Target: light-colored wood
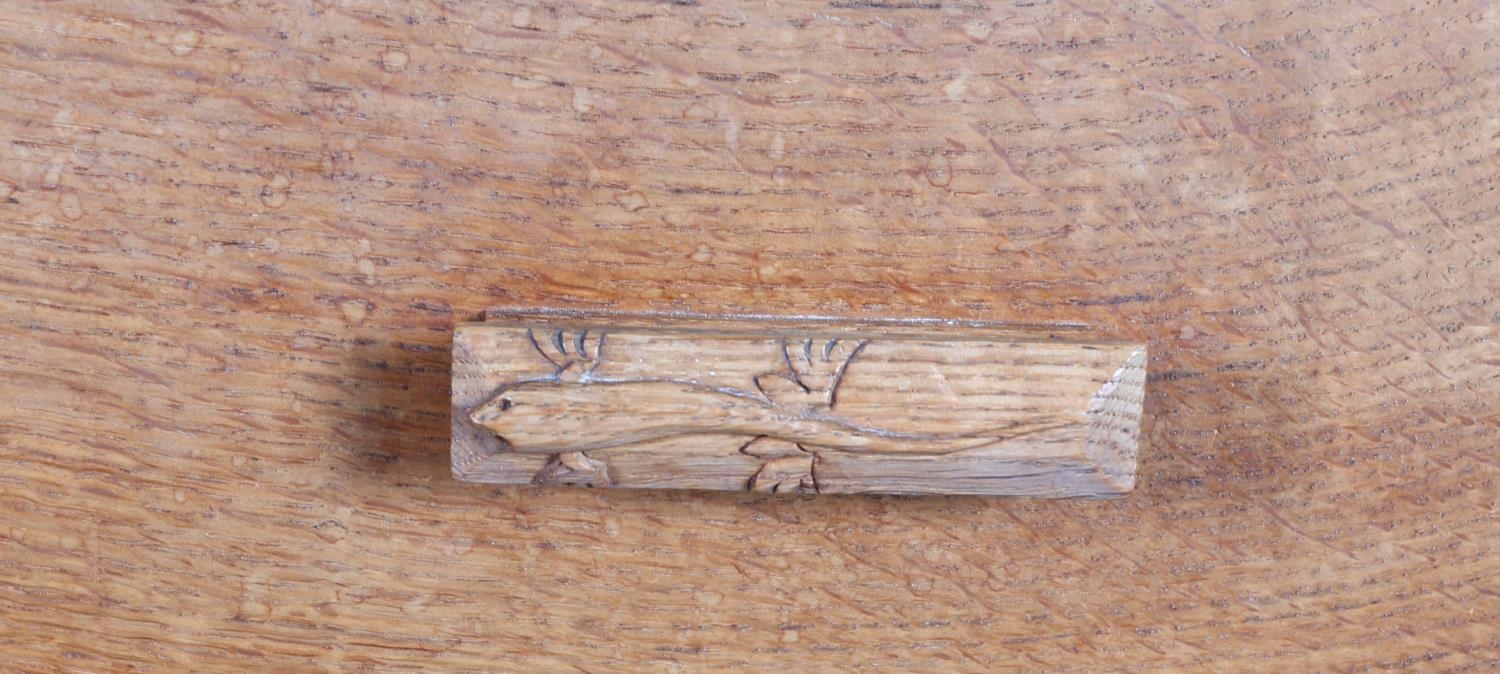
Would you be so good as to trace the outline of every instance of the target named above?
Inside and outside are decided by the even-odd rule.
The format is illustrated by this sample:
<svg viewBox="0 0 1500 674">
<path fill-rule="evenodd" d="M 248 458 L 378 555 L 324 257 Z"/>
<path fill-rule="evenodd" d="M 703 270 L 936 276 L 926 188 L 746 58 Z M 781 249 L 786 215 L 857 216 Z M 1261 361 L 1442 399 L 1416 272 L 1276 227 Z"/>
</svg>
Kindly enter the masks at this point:
<svg viewBox="0 0 1500 674">
<path fill-rule="evenodd" d="M 716 318 L 581 313 L 561 315 L 491 311 L 491 322 L 464 324 L 455 330 L 453 368 L 453 469 L 459 479 L 496 483 L 746 490 L 779 493 L 940 493 L 1066 497 L 1119 495 L 1134 485 L 1146 354 L 1141 345 L 1079 342 L 1076 329 L 1052 339 L 1008 326 L 950 325 L 909 321 L 859 325 L 848 321 L 727 316 Z"/>
<path fill-rule="evenodd" d="M 23 672 L 578 671 L 1466 672 L 1495 671 L 1500 603 L 1500 235 L 1500 8 L 1492 4 L 846 1 L 756 3 L 512 2 L 9 0 L 0 12 L 0 652 L 4 669 Z M 642 490 L 545 489 L 460 483 L 450 476 L 451 330 L 498 304 L 1066 323 L 1147 345 L 1151 358 L 1136 489 L 1125 499 L 1021 500 L 962 497 L 794 497 Z"/>
</svg>

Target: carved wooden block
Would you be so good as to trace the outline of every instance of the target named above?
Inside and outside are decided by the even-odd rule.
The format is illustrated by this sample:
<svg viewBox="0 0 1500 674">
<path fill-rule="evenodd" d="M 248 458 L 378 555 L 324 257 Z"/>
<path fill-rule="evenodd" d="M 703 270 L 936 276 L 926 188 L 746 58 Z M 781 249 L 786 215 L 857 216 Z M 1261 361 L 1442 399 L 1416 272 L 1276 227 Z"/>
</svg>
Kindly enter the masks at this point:
<svg viewBox="0 0 1500 674">
<path fill-rule="evenodd" d="M 1108 496 L 1129 492 L 1134 481 L 1147 352 L 1141 345 L 1085 341 L 1078 329 L 926 322 L 509 311 L 491 315 L 487 322 L 459 325 L 454 335 L 452 464 L 455 477 L 474 482 L 828 493 L 943 493 L 1053 497 Z"/>
</svg>

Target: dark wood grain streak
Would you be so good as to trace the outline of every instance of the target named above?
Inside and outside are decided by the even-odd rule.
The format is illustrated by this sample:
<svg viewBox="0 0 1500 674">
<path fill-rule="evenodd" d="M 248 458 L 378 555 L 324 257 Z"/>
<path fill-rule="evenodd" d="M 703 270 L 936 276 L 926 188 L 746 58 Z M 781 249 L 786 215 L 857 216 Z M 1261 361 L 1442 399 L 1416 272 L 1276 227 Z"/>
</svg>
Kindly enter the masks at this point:
<svg viewBox="0 0 1500 674">
<path fill-rule="evenodd" d="M 1500 369 L 1499 189 L 1500 18 L 1488 3 L 1015 3 L 608 3 L 162 2 L 6 2 L 0 17 L 0 529 L 0 653 L 19 671 L 892 669 L 906 671 L 1492 671 L 1500 667 L 1497 497 Z M 499 304 L 1074 323 L 1148 345 L 1152 359 L 1137 490 L 1109 502 L 1001 502 L 968 498 L 816 498 L 474 487 L 448 475 L 450 329 Z"/>
</svg>

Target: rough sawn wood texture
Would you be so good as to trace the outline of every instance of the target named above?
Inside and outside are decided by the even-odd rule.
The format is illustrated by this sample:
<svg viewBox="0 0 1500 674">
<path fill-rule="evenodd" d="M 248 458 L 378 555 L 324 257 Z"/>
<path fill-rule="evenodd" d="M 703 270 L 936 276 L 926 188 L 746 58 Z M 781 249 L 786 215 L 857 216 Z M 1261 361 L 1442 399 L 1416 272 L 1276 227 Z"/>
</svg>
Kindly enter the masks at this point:
<svg viewBox="0 0 1500 674">
<path fill-rule="evenodd" d="M 1498 558 L 1500 199 L 1500 17 L 1489 3 L 979 3 L 913 2 L 667 3 L 107 2 L 11 2 L 0 13 L 0 648 L 7 669 L 23 671 L 668 671 L 881 668 L 897 671 L 1493 671 L 1500 666 Z M 472 486 L 448 474 L 450 330 L 498 304 L 1075 322 L 1150 346 L 1151 360 L 1137 491 L 1114 501 L 1027 502 L 965 498 L 800 497 Z"/>
</svg>

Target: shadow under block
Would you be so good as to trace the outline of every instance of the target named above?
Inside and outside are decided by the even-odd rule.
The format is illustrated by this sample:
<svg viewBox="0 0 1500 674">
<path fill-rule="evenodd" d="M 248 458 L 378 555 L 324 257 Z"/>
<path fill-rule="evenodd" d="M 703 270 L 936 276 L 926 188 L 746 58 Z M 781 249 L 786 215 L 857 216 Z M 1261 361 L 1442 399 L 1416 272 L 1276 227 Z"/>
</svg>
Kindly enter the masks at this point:
<svg viewBox="0 0 1500 674">
<path fill-rule="evenodd" d="M 1076 329 L 931 322 L 511 311 L 457 327 L 454 335 L 452 469 L 457 479 L 486 483 L 831 493 L 962 494 L 1044 497 L 1103 497 L 1127 493 L 1134 486 L 1146 364 L 1146 348 L 1135 344 L 1089 341 Z"/>
</svg>

